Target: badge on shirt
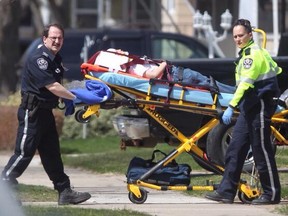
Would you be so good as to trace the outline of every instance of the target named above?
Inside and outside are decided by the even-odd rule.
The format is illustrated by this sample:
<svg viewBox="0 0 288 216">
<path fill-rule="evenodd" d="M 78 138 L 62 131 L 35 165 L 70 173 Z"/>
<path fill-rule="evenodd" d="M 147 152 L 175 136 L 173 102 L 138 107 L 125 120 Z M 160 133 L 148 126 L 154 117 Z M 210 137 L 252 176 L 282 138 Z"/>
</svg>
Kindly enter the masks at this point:
<svg viewBox="0 0 288 216">
<path fill-rule="evenodd" d="M 250 58 L 245 58 L 243 62 L 243 65 L 245 69 L 249 69 L 252 65 L 253 64 L 253 60 Z"/>
<path fill-rule="evenodd" d="M 48 64 L 47 60 L 46 60 L 43 58 L 38 58 L 37 61 L 38 67 L 42 70 L 46 70 L 48 68 Z"/>
</svg>

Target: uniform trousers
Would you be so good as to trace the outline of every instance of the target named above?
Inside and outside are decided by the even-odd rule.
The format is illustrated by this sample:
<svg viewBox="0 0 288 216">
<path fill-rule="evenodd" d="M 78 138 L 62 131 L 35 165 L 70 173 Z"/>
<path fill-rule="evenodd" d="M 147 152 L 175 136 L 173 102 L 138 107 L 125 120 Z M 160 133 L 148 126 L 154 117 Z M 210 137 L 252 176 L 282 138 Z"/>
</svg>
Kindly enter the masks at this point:
<svg viewBox="0 0 288 216">
<path fill-rule="evenodd" d="M 2 177 L 13 180 L 20 176 L 26 169 L 31 161 L 37 150 L 41 159 L 44 169 L 53 183 L 54 184 L 54 188 L 60 192 L 66 188 L 70 187 L 70 182 L 69 177 L 65 174 L 60 152 L 59 138 L 52 109 L 47 109 L 39 108 L 33 115 L 29 117 L 29 110 L 25 109 L 20 106 L 18 110 L 18 129 L 14 153 L 9 160 L 2 173 Z"/>
<path fill-rule="evenodd" d="M 273 201 L 280 201 L 281 195 L 280 193 L 281 189 L 274 153 L 273 147 L 271 143 L 271 131 L 270 126 L 271 122 L 271 118 L 275 110 L 275 105 L 269 100 L 260 99 L 259 103 L 256 104 L 246 112 L 241 112 L 234 127 L 231 141 L 226 152 L 225 163 L 225 169 L 222 180 L 218 189 L 217 190 L 218 193 L 230 199 L 234 199 L 236 194 L 244 162 L 250 147 L 252 148 L 253 155 L 256 167 L 258 171 L 263 192 L 264 197 Z"/>
</svg>

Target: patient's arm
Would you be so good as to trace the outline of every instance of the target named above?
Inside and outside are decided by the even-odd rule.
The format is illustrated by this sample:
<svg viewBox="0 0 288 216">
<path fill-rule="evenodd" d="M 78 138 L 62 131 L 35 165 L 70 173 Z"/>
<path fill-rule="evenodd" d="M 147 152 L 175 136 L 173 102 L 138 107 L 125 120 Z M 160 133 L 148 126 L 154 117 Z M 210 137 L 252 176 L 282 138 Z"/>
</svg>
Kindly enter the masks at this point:
<svg viewBox="0 0 288 216">
<path fill-rule="evenodd" d="M 158 67 L 152 70 L 147 70 L 143 75 L 143 77 L 150 78 L 157 78 L 161 77 L 167 65 L 167 62 L 165 61 L 163 61 Z"/>
</svg>

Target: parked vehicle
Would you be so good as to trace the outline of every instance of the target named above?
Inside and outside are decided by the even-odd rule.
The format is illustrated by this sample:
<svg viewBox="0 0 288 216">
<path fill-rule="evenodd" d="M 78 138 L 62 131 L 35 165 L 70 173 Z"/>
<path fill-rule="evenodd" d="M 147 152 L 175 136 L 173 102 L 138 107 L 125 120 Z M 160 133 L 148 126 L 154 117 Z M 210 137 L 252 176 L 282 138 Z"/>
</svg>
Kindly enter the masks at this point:
<svg viewBox="0 0 288 216">
<path fill-rule="evenodd" d="M 69 69 L 64 78 L 71 80 L 82 79 L 80 72 L 80 66 L 83 61 L 83 54 L 81 57 L 81 53 L 84 45 L 84 42 L 88 37 L 95 42 L 90 46 L 87 57 L 89 57 L 97 51 L 104 50 L 111 48 L 117 48 L 125 50 L 134 55 L 143 56 L 145 55 L 154 59 L 165 59 L 169 60 L 173 59 L 208 58 L 208 48 L 196 39 L 180 34 L 155 31 L 145 30 L 130 30 L 108 29 L 101 29 L 93 30 L 89 30 L 65 30 L 65 38 L 63 46 L 60 52 L 62 54 L 64 66 Z M 33 49 L 34 49 L 42 42 L 41 38 L 37 38 L 30 45 L 22 57 L 19 64 L 20 68 L 18 73 L 21 74 L 21 70 L 27 58 Z"/>
</svg>

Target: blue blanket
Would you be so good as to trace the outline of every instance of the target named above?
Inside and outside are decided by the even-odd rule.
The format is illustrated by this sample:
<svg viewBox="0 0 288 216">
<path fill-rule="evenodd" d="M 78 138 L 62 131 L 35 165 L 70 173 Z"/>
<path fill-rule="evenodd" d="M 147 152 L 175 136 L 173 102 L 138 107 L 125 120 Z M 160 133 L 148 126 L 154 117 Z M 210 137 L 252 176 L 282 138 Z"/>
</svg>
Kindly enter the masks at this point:
<svg viewBox="0 0 288 216">
<path fill-rule="evenodd" d="M 132 88 L 143 93 L 147 93 L 148 89 L 150 85 L 148 80 L 135 77 L 127 75 L 110 72 L 91 72 L 90 75 L 96 77 L 105 82 L 111 84 L 119 86 L 128 87 Z M 206 90 L 188 88 L 185 92 L 183 97 L 184 101 L 197 103 L 202 104 L 213 105 L 213 99 L 210 92 Z M 156 96 L 167 97 L 168 95 L 169 87 L 164 84 L 157 83 L 153 85 L 152 84 L 151 93 Z M 221 106 L 226 107 L 230 104 L 229 103 L 233 96 L 233 94 L 227 93 L 221 93 L 220 91 L 219 97 L 219 101 Z M 182 88 L 183 87 L 175 85 L 170 95 L 170 98 L 178 100 L 181 98 Z"/>
<path fill-rule="evenodd" d="M 85 81 L 85 87 L 83 88 L 76 88 L 68 89 L 77 97 L 75 101 L 65 99 L 64 101 L 66 109 L 65 113 L 66 117 L 67 115 L 71 115 L 74 113 L 75 109 L 75 105 L 82 103 L 89 105 L 96 104 L 98 104 L 107 100 L 111 98 L 113 94 L 112 93 L 111 89 L 104 83 L 100 81 L 94 80 L 89 80 Z"/>
</svg>

